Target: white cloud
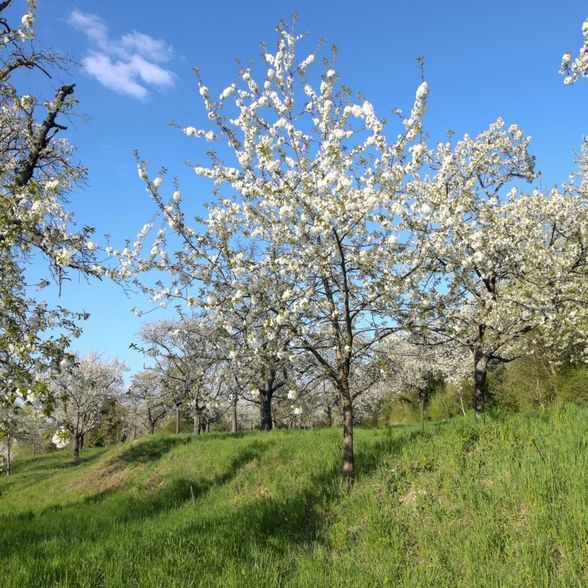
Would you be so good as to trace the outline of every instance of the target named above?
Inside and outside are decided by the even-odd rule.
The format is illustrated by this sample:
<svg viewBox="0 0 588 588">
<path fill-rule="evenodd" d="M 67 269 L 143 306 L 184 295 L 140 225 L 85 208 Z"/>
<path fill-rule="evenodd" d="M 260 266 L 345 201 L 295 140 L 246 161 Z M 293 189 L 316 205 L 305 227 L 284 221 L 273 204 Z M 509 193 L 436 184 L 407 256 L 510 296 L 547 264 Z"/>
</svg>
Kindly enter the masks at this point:
<svg viewBox="0 0 588 588">
<path fill-rule="evenodd" d="M 118 38 L 110 38 L 107 25 L 96 15 L 74 10 L 68 18 L 68 23 L 85 34 L 90 44 L 90 49 L 82 62 L 86 71 L 106 87 L 125 95 L 140 99 L 146 98 L 151 87 L 162 88 L 173 86 L 174 74 L 162 65 L 173 57 L 173 49 L 162 40 L 137 31 L 130 32 Z"/>
<path fill-rule="evenodd" d="M 98 16 L 76 10 L 74 10 L 69 17 L 67 22 L 72 26 L 84 32 L 90 40 L 97 44 L 99 47 L 104 48 L 108 46 L 108 30 L 106 26 Z"/>
<path fill-rule="evenodd" d="M 121 46 L 130 51 L 134 51 L 156 62 L 163 62 L 171 59 L 173 53 L 170 47 L 162 40 L 153 38 L 148 35 L 133 30 L 132 32 L 124 35 L 121 39 Z"/>
</svg>

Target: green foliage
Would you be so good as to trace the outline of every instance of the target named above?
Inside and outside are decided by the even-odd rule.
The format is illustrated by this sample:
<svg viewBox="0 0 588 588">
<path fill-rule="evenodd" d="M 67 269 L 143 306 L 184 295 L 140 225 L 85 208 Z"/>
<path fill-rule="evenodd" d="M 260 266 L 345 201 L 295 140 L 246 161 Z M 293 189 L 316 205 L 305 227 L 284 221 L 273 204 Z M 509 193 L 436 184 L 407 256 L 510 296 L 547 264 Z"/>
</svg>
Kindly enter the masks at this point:
<svg viewBox="0 0 588 588">
<path fill-rule="evenodd" d="M 498 407 L 517 412 L 527 413 L 563 402 L 571 402 L 579 404 L 588 404 L 588 367 L 584 365 L 567 364 L 557 367 L 550 364 L 538 354 L 516 360 L 494 373 L 490 380 L 490 390 L 492 394 L 494 403 Z"/>
<path fill-rule="evenodd" d="M 382 408 L 382 421 L 388 424 L 395 424 L 417 422 L 421 418 L 420 403 L 424 398 L 424 419 L 429 420 L 444 420 L 463 414 L 463 410 L 468 410 L 472 404 L 472 391 L 465 381 L 460 387 L 445 383 L 440 379 L 432 379 L 421 394 L 415 390 L 408 390 L 401 394 L 390 393 Z"/>
<path fill-rule="evenodd" d="M 126 410 L 116 398 L 107 398 L 104 401 L 97 420 L 97 426 L 88 432 L 86 442 L 87 446 L 101 447 L 107 445 L 119 442 L 122 440 L 125 424 Z"/>
<path fill-rule="evenodd" d="M 191 416 L 184 411 L 182 411 L 180 417 L 180 433 L 192 433 L 193 429 L 193 421 Z M 176 416 L 174 412 L 170 417 L 163 421 L 162 432 L 167 433 L 175 433 L 176 429 Z"/>
<path fill-rule="evenodd" d="M 578 366 L 569 366 L 562 371 L 559 382 L 559 400 L 566 402 L 572 402 L 584 405 L 588 405 L 588 366 L 584 365 Z"/>
<path fill-rule="evenodd" d="M 412 394 L 406 394 L 399 395 L 394 393 L 390 393 L 382 408 L 382 419 L 386 424 L 391 425 L 415 422 L 419 420 L 419 410 L 416 395 Z"/>
<path fill-rule="evenodd" d="M 563 403 L 573 403 L 581 405 L 588 405 L 588 365 L 564 360 L 558 365 L 548 359 L 546 354 L 538 348 L 536 353 L 516 360 L 510 363 L 494 365 L 488 372 L 489 406 L 502 412 L 508 412 L 528 414 Z M 471 382 L 467 380 L 456 386 L 436 380 L 429 383 L 426 392 L 424 419 L 434 421 L 452 418 L 470 410 L 473 397 L 473 387 Z M 381 413 L 381 421 L 387 424 L 393 424 L 417 422 L 420 418 L 419 401 L 419 393 L 415 390 L 408 390 L 401 394 L 391 392 L 383 405 Z"/>
<path fill-rule="evenodd" d="M 471 386 L 464 382 L 459 386 L 455 386 L 448 384 L 437 387 L 436 394 L 432 395 L 426 412 L 428 418 L 432 420 L 443 420 L 457 416 L 468 410 L 472 405 L 472 401 L 473 391 Z"/>
<path fill-rule="evenodd" d="M 250 432 L 245 434 L 159 435 L 109 449 L 87 449 L 78 467 L 71 466 L 69 452 L 60 452 L 18 461 L 13 477 L 0 480 L 0 547 L 3 587 L 48 586 L 313 586 L 557 587 L 586 585 L 588 581 L 588 409 L 570 405 L 544 411 L 540 417 L 490 416 L 479 422 L 468 416 L 441 423 L 427 423 L 424 434 L 418 425 L 356 430 L 358 479 L 352 493 L 345 492 L 340 483 L 339 430 Z"/>
</svg>

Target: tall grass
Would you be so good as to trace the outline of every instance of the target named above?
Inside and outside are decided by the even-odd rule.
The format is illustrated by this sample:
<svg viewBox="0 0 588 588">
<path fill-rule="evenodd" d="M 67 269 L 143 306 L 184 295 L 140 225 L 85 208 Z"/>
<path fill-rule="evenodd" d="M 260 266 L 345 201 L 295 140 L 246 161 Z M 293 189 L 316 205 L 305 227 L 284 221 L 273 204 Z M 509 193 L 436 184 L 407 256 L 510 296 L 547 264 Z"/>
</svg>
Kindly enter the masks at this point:
<svg viewBox="0 0 588 588">
<path fill-rule="evenodd" d="M 429 425 L 423 434 L 418 426 L 358 430 L 356 438 L 359 479 L 350 495 L 340 486 L 339 430 L 253 432 L 236 436 L 225 434 L 158 436 L 112 449 L 88 450 L 79 466 L 71 466 L 66 452 L 31 458 L 16 464 L 14 476 L 0 480 L 0 585 L 5 586 L 373 586 L 584 586 L 588 584 L 588 410 L 564 406 L 537 417 L 497 416 L 480 423 L 466 417 Z"/>
</svg>

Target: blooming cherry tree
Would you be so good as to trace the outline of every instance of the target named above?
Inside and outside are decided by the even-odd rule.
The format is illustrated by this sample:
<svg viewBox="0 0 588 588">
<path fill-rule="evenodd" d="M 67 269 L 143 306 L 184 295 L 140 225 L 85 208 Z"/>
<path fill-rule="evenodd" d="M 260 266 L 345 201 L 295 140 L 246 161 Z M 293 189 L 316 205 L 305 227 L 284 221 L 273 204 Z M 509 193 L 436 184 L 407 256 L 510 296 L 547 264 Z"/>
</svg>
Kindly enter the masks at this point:
<svg viewBox="0 0 588 588">
<path fill-rule="evenodd" d="M 135 430 L 133 437 L 136 437 L 137 419 L 150 434 L 154 434 L 158 423 L 164 419 L 168 414 L 171 403 L 166 396 L 162 380 L 157 373 L 149 370 L 145 370 L 138 373 L 133 377 L 128 390 L 127 395 L 131 402 L 132 406 L 133 427 Z"/>
<path fill-rule="evenodd" d="M 213 334 L 207 325 L 195 317 L 185 317 L 178 321 L 161 320 L 145 324 L 139 335 L 139 343 L 131 345 L 146 355 L 155 364 L 147 369 L 162 381 L 176 413 L 176 432 L 180 433 L 181 408 L 189 408 L 193 417 L 194 433 L 201 432 L 200 421 L 214 395 L 214 386 L 210 384 L 213 377 L 212 371 L 218 360 L 213 341 Z"/>
<path fill-rule="evenodd" d="M 383 317 L 384 308 L 388 316 L 401 294 L 404 280 L 419 267 L 418 248 L 408 246 L 403 220 L 405 179 L 418 170 L 422 158 L 421 123 L 429 87 L 424 82 L 419 86 L 411 113 L 401 118 L 401 130 L 390 143 L 384 133 L 384 123 L 367 100 L 354 101 L 334 70 L 334 58 L 326 61 L 323 71 L 312 84 L 309 75 L 315 52 L 299 60 L 295 48 L 301 38 L 280 23 L 275 51 L 264 48 L 264 77 L 257 82 L 251 67 L 241 69 L 238 79 L 221 91 L 218 99 L 200 80 L 199 89 L 212 129 L 183 128 L 186 135 L 214 143 L 222 138 L 232 151 L 227 163 L 211 150 L 211 164 L 195 166 L 195 173 L 212 181 L 219 199 L 208 208 L 207 231 L 231 239 L 247 240 L 249 251 L 232 260 L 233 273 L 246 276 L 254 262 L 257 275 L 271 275 L 275 282 L 267 286 L 281 302 L 277 308 L 259 297 L 259 314 L 266 317 L 261 337 L 271 343 L 278 325 L 286 333 L 292 349 L 305 354 L 332 380 L 340 396 L 344 418 L 344 476 L 348 483 L 353 479 L 353 399 L 350 382 L 353 366 L 381 338 L 394 331 L 393 320 Z M 195 228 L 189 228 L 176 196 L 167 201 L 160 197 L 161 175 L 151 181 L 146 166 L 140 162 L 139 171 L 166 218 L 168 227 L 157 237 L 162 245 L 167 229 L 180 235 L 189 248 L 200 241 Z M 163 256 L 170 262 L 160 266 L 178 279 L 187 263 L 184 250 Z M 125 267 L 141 268 L 140 247 L 129 250 Z M 285 351 L 277 344 L 272 352 Z M 178 286 L 162 288 L 168 293 Z"/>
<path fill-rule="evenodd" d="M 413 331 L 432 334 L 435 338 L 458 344 L 471 351 L 474 365 L 474 408 L 478 415 L 484 411 L 487 396 L 486 383 L 488 368 L 492 363 L 509 361 L 518 355 L 532 333 L 548 323 L 558 322 L 570 309 L 563 291 L 569 286 L 573 268 L 585 267 L 586 259 L 581 243 L 571 248 L 569 237 L 581 231 L 586 203 L 555 190 L 547 195 L 536 190 L 524 195 L 519 186 L 521 180 L 531 181 L 535 178 L 534 159 L 528 152 L 529 140 L 516 125 L 507 126 L 499 119 L 475 138 L 467 135 L 454 146 L 441 144 L 427 155 L 434 176 L 414 181 L 409 188 L 414 194 L 413 230 L 420 235 L 424 250 L 436 266 L 434 279 L 416 284 L 412 311 L 405 322 Z"/>
<path fill-rule="evenodd" d="M 24 272 L 31 255 L 38 254 L 48 261 L 48 278 L 59 281 L 69 269 L 79 270 L 87 275 L 100 275 L 102 270 L 95 262 L 96 244 L 90 240 L 93 230 L 88 227 L 73 229 L 72 214 L 66 210 L 66 195 L 84 176 L 85 170 L 72 162 L 72 148 L 62 136 L 66 128 L 64 123 L 74 104 L 74 85 L 61 85 L 48 101 L 15 86 L 20 70 L 31 70 L 43 76 L 56 68 L 62 68 L 68 63 L 63 57 L 50 51 L 38 51 L 34 44 L 34 0 L 26 1 L 26 12 L 17 26 L 12 26 L 6 16 L 13 0 L 5 0 L 0 5 L 0 226 L 0 378 L 3 384 L 0 390 L 0 403 L 12 404 L 17 390 L 36 390 L 38 401 L 41 388 L 34 375 L 60 361 L 71 338 L 80 332 L 75 322 L 86 317 L 84 313 L 71 313 L 62 308 L 50 309 L 44 302 L 38 301 L 35 289 L 46 287 L 51 282 L 43 277 L 33 288 L 25 281 Z M 20 78 L 19 87 L 25 83 Z"/>
<path fill-rule="evenodd" d="M 59 427 L 52 440 L 56 446 L 61 447 L 69 440 L 73 440 L 73 461 L 78 462 L 86 434 L 99 425 L 101 417 L 101 412 L 106 402 L 114 398 L 119 399 L 122 395 L 124 363 L 116 359 L 104 361 L 96 354 L 89 354 L 88 356 L 76 358 L 73 362 L 63 362 L 60 372 L 51 376 L 50 385 L 57 404 L 54 418 L 58 421 Z"/>
</svg>

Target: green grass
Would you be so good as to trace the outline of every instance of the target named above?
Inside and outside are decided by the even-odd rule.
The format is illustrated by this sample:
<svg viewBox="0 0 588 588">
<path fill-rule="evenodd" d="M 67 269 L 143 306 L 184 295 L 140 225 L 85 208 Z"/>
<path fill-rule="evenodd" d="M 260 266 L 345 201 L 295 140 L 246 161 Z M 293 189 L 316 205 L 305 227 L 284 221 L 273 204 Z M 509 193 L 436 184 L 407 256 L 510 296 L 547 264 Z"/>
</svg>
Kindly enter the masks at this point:
<svg viewBox="0 0 588 588">
<path fill-rule="evenodd" d="M 350 495 L 343 490 L 339 482 L 340 430 L 254 432 L 235 436 L 226 434 L 158 436 L 120 447 L 84 451 L 81 465 L 70 466 L 68 453 L 60 452 L 16 462 L 13 477 L 0 479 L 0 583 L 1 587 L 96 586 L 220 586 L 322 586 L 549 587 L 588 586 L 588 410 L 569 406 L 534 417 L 494 417 L 479 423 L 467 417 L 428 426 L 423 434 L 418 426 L 358 430 L 355 438 L 359 479 Z"/>
</svg>

